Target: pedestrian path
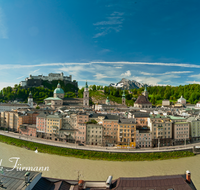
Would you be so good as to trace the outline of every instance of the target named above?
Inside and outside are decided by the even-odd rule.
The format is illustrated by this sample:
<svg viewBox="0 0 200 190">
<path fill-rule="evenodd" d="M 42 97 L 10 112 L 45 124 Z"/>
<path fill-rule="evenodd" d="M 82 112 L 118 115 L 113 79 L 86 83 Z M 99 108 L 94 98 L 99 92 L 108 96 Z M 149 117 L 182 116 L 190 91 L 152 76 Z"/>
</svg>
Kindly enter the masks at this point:
<svg viewBox="0 0 200 190">
<path fill-rule="evenodd" d="M 40 138 L 22 135 L 21 135 L 18 133 L 4 131 L 0 131 L 0 135 L 2 135 L 10 137 L 27 141 L 54 146 L 68 148 L 83 150 L 88 150 L 105 152 L 109 152 L 128 153 L 139 153 L 158 152 L 164 152 L 175 151 L 186 150 L 190 150 L 194 147 L 192 146 L 200 146 L 200 143 L 185 145 L 176 146 L 172 146 L 156 148 L 149 148 L 135 149 L 129 148 L 131 149 L 119 149 L 115 147 L 101 147 L 87 146 L 89 145 L 83 146 L 78 146 L 78 144 L 67 143 L 54 141 L 46 139 L 42 139 Z"/>
</svg>

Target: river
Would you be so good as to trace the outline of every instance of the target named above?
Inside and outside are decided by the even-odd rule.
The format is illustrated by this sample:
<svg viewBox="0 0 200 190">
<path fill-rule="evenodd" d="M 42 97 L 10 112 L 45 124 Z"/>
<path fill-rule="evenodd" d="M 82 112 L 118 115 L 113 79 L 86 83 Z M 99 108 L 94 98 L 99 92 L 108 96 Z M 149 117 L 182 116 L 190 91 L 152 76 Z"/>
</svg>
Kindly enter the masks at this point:
<svg viewBox="0 0 200 190">
<path fill-rule="evenodd" d="M 109 175 L 113 175 L 114 180 L 119 177 L 140 177 L 158 175 L 165 175 L 184 174 L 186 170 L 190 170 L 191 174 L 191 178 L 197 189 L 200 189 L 200 155 L 192 157 L 176 159 L 171 160 L 155 161 L 128 161 L 124 162 L 114 161 L 107 161 L 91 160 L 60 156 L 41 153 L 36 153 L 32 151 L 2 143 L 0 143 L 0 162 L 2 158 L 2 162 L 1 165 L 11 167 L 13 168 L 14 162 L 10 163 L 9 158 L 14 157 L 19 157 L 18 166 L 25 167 L 49 167 L 49 171 L 43 171 L 43 176 L 65 179 L 77 179 L 78 170 L 82 176 L 79 178 L 87 180 L 106 180 Z"/>
</svg>

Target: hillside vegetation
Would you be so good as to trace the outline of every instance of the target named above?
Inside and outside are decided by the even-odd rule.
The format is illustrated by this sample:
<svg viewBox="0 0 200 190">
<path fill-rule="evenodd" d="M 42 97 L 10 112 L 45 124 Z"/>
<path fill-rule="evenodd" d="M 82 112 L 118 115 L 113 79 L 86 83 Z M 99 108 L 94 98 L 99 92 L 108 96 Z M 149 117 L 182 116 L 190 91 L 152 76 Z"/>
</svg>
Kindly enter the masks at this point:
<svg viewBox="0 0 200 190">
<path fill-rule="evenodd" d="M 161 104 L 163 99 L 169 99 L 174 104 L 182 95 L 187 101 L 187 103 L 196 104 L 200 99 L 200 84 L 190 84 L 182 86 L 182 85 L 176 87 L 170 86 L 151 86 L 146 88 L 149 93 L 149 101 L 154 105 Z M 0 94 L 0 102 L 6 102 L 15 100 L 19 100 L 22 102 L 27 102 L 28 96 L 31 90 L 34 101 L 38 103 L 42 103 L 44 99 L 48 97 L 53 96 L 53 92 L 57 85 L 58 81 L 52 81 L 51 83 L 45 82 L 43 84 L 44 87 L 39 87 L 23 88 L 19 85 L 15 85 L 14 88 L 8 87 L 3 89 Z M 116 103 L 121 104 L 123 91 L 122 89 L 111 87 L 107 87 L 93 85 L 89 87 L 89 91 L 91 99 L 90 104 L 101 103 L 105 103 L 107 97 L 109 97 L 109 100 Z M 64 85 L 64 81 L 60 81 L 61 87 L 65 92 L 65 97 L 76 97 L 83 98 L 83 94 L 84 88 L 78 89 L 71 84 Z M 130 90 L 125 90 L 126 102 L 127 106 L 133 106 L 138 96 L 144 91 L 144 87 Z"/>
</svg>

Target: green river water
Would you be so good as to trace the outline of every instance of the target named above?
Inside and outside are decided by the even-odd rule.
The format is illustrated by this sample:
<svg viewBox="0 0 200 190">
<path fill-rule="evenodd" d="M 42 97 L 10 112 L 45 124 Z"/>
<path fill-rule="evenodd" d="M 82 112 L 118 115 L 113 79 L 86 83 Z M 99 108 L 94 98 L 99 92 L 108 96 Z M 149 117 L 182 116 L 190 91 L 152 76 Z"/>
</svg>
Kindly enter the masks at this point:
<svg viewBox="0 0 200 190">
<path fill-rule="evenodd" d="M 200 155 L 192 157 L 176 159 L 171 160 L 153 161 L 129 161 L 125 162 L 113 161 L 109 161 L 91 160 L 60 156 L 41 153 L 36 153 L 32 151 L 2 143 L 0 143 L 0 161 L 2 160 L 1 166 L 14 167 L 14 162 L 10 163 L 9 158 L 14 157 L 19 157 L 18 166 L 25 167 L 49 167 L 49 171 L 43 171 L 42 174 L 43 176 L 56 178 L 67 179 L 77 179 L 78 171 L 83 176 L 79 177 L 84 180 L 106 180 L 109 175 L 113 175 L 114 180 L 119 177 L 141 177 L 148 176 L 165 175 L 184 174 L 186 170 L 190 170 L 192 180 L 195 185 L 197 189 L 200 189 Z"/>
</svg>

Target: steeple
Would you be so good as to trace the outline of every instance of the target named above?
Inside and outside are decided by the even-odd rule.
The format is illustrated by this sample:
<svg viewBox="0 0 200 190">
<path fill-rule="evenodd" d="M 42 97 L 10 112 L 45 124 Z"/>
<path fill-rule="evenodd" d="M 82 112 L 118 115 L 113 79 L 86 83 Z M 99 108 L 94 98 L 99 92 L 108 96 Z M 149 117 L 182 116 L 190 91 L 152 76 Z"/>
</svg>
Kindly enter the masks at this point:
<svg viewBox="0 0 200 190">
<path fill-rule="evenodd" d="M 108 96 L 107 95 L 106 104 L 109 105 L 110 105 L 110 101 Z"/>
<path fill-rule="evenodd" d="M 61 88 L 61 86 L 59 82 L 58 81 L 57 88 Z"/>
<path fill-rule="evenodd" d="M 141 94 L 145 96 L 148 101 L 148 92 L 146 87 L 148 86 L 145 84 L 145 88 L 143 93 Z"/>
<path fill-rule="evenodd" d="M 30 98 L 32 98 L 32 94 L 30 90 L 29 97 Z"/>
<path fill-rule="evenodd" d="M 146 84 L 145 87 L 144 91 L 147 91 Z"/>
<path fill-rule="evenodd" d="M 123 90 L 122 98 L 123 97 L 125 97 L 125 90 Z"/>
<path fill-rule="evenodd" d="M 86 82 L 83 94 L 83 106 L 85 107 L 89 107 L 89 93 L 87 81 Z"/>
<path fill-rule="evenodd" d="M 88 85 L 86 80 L 85 88 L 88 88 Z"/>
<path fill-rule="evenodd" d="M 31 91 L 30 91 L 28 99 L 28 104 L 32 109 L 33 107 L 33 100 Z"/>
<path fill-rule="evenodd" d="M 126 105 L 125 90 L 123 90 L 122 99 L 122 105 Z"/>
</svg>

